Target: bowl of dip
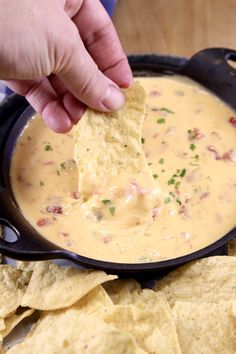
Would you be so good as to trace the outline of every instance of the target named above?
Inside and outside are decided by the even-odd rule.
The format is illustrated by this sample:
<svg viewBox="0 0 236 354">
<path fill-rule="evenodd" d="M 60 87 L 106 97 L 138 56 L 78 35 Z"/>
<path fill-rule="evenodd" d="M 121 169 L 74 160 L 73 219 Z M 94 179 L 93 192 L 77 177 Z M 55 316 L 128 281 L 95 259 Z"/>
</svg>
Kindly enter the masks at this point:
<svg viewBox="0 0 236 354">
<path fill-rule="evenodd" d="M 16 236 L 14 242 L 0 239 L 0 252 L 15 259 L 32 260 L 59 258 L 73 260 L 86 267 L 95 268 L 117 273 L 134 273 L 155 272 L 168 269 L 214 252 L 235 236 L 236 214 L 236 115 L 236 96 L 235 71 L 226 61 L 235 55 L 233 50 L 215 48 L 202 51 L 190 59 L 151 55 L 130 56 L 129 59 L 134 75 L 144 88 L 147 94 L 145 119 L 142 134 L 142 144 L 146 159 L 154 177 L 167 193 L 162 209 L 153 208 L 153 225 L 140 236 L 128 238 L 124 235 L 115 235 L 90 231 L 90 221 L 80 215 L 80 197 L 77 190 L 77 167 L 73 159 L 73 131 L 63 135 L 56 134 L 45 127 L 41 118 L 29 107 L 13 121 L 7 121 L 0 129 L 4 137 L 1 147 L 2 158 L 1 165 L 0 220 L 6 234 L 10 233 Z M 106 205 L 114 214 L 115 206 Z"/>
</svg>

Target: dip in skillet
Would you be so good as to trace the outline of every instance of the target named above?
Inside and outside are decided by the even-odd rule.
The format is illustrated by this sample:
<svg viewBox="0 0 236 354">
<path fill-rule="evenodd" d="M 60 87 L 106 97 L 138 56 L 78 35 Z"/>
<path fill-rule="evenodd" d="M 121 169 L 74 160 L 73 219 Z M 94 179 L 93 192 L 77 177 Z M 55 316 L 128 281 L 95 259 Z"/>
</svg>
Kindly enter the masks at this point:
<svg viewBox="0 0 236 354">
<path fill-rule="evenodd" d="M 213 95 L 192 81 L 176 77 L 138 78 L 147 93 L 146 111 L 141 140 L 147 163 L 154 179 L 165 193 L 161 204 L 152 209 L 152 223 L 141 233 L 116 232 L 100 230 L 99 223 L 104 213 L 97 214 L 96 222 L 86 216 L 82 207 L 81 195 L 78 191 L 78 173 L 74 158 L 74 145 L 73 132 L 63 135 L 54 133 L 44 126 L 42 119 L 37 115 L 30 121 L 17 143 L 13 157 L 11 169 L 12 188 L 17 202 L 25 217 L 45 238 L 62 247 L 88 257 L 102 260 L 125 263 L 151 262 L 173 258 L 194 252 L 212 243 L 230 231 L 236 225 L 236 119 L 234 111 Z M 102 199 L 103 207 L 110 219 L 117 217 L 116 203 L 109 199 Z M 142 221 L 142 210 L 138 216 Z M 131 189 L 136 187 L 131 181 Z"/>
</svg>

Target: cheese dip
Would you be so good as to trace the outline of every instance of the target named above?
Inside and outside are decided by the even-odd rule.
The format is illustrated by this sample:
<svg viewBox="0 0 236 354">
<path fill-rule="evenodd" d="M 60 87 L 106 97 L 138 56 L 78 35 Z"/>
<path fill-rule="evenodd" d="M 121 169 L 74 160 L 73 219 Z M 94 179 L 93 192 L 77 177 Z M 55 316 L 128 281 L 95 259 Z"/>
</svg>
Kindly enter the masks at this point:
<svg viewBox="0 0 236 354">
<path fill-rule="evenodd" d="M 208 91 L 192 81 L 174 76 L 150 78 L 137 78 L 147 92 L 146 112 L 141 139 L 146 158 L 154 179 L 165 192 L 165 197 L 162 205 L 152 209 L 152 224 L 142 233 L 130 235 L 125 233 L 106 232 L 99 230 L 99 222 L 103 216 L 103 211 L 97 213 L 95 222 L 85 215 L 81 206 L 81 197 L 78 191 L 78 170 L 73 158 L 74 146 L 73 131 L 63 135 L 54 133 L 45 126 L 40 116 L 36 115 L 31 119 L 18 140 L 13 156 L 11 170 L 12 189 L 19 207 L 27 220 L 47 239 L 60 246 L 81 255 L 96 259 L 124 263 L 152 262 L 174 258 L 191 253 L 207 246 L 228 233 L 236 225 L 236 117 L 234 111 Z M 102 206 L 110 216 L 116 218 L 116 206 L 114 201 L 105 199 Z M 138 187 L 131 181 L 128 190 L 131 197 L 134 189 Z M 142 213 L 136 216 L 142 221 Z"/>
</svg>

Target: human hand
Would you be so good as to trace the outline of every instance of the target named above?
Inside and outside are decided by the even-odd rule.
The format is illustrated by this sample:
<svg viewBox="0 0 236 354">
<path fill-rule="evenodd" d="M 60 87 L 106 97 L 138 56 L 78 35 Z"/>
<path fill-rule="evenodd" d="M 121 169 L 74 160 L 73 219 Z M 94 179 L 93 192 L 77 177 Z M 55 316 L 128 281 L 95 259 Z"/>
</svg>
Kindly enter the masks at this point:
<svg viewBox="0 0 236 354">
<path fill-rule="evenodd" d="M 118 86 L 127 88 L 132 81 L 132 74 L 116 33 L 109 17 L 98 0 L 23 0 L 19 1 L 11 0 L 0 0 L 0 79 L 6 80 L 6 84 L 18 94 L 24 95 L 37 112 L 41 113 L 46 124 L 55 131 L 62 133 L 70 130 L 73 124 L 77 123 L 84 111 L 86 105 L 104 112 L 118 110 L 124 104 L 124 98 Z"/>
</svg>

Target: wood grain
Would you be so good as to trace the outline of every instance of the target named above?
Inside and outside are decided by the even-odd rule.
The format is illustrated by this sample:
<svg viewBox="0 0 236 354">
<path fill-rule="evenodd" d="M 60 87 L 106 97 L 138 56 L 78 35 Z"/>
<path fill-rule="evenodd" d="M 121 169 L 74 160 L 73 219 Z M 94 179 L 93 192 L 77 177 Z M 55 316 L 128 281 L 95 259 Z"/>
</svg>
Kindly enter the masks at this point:
<svg viewBox="0 0 236 354">
<path fill-rule="evenodd" d="M 127 54 L 136 53 L 153 53 L 168 54 L 188 57 L 200 50 L 207 47 L 219 47 L 236 48 L 236 0 L 119 0 L 113 19 L 116 28 L 125 51 Z"/>
</svg>

